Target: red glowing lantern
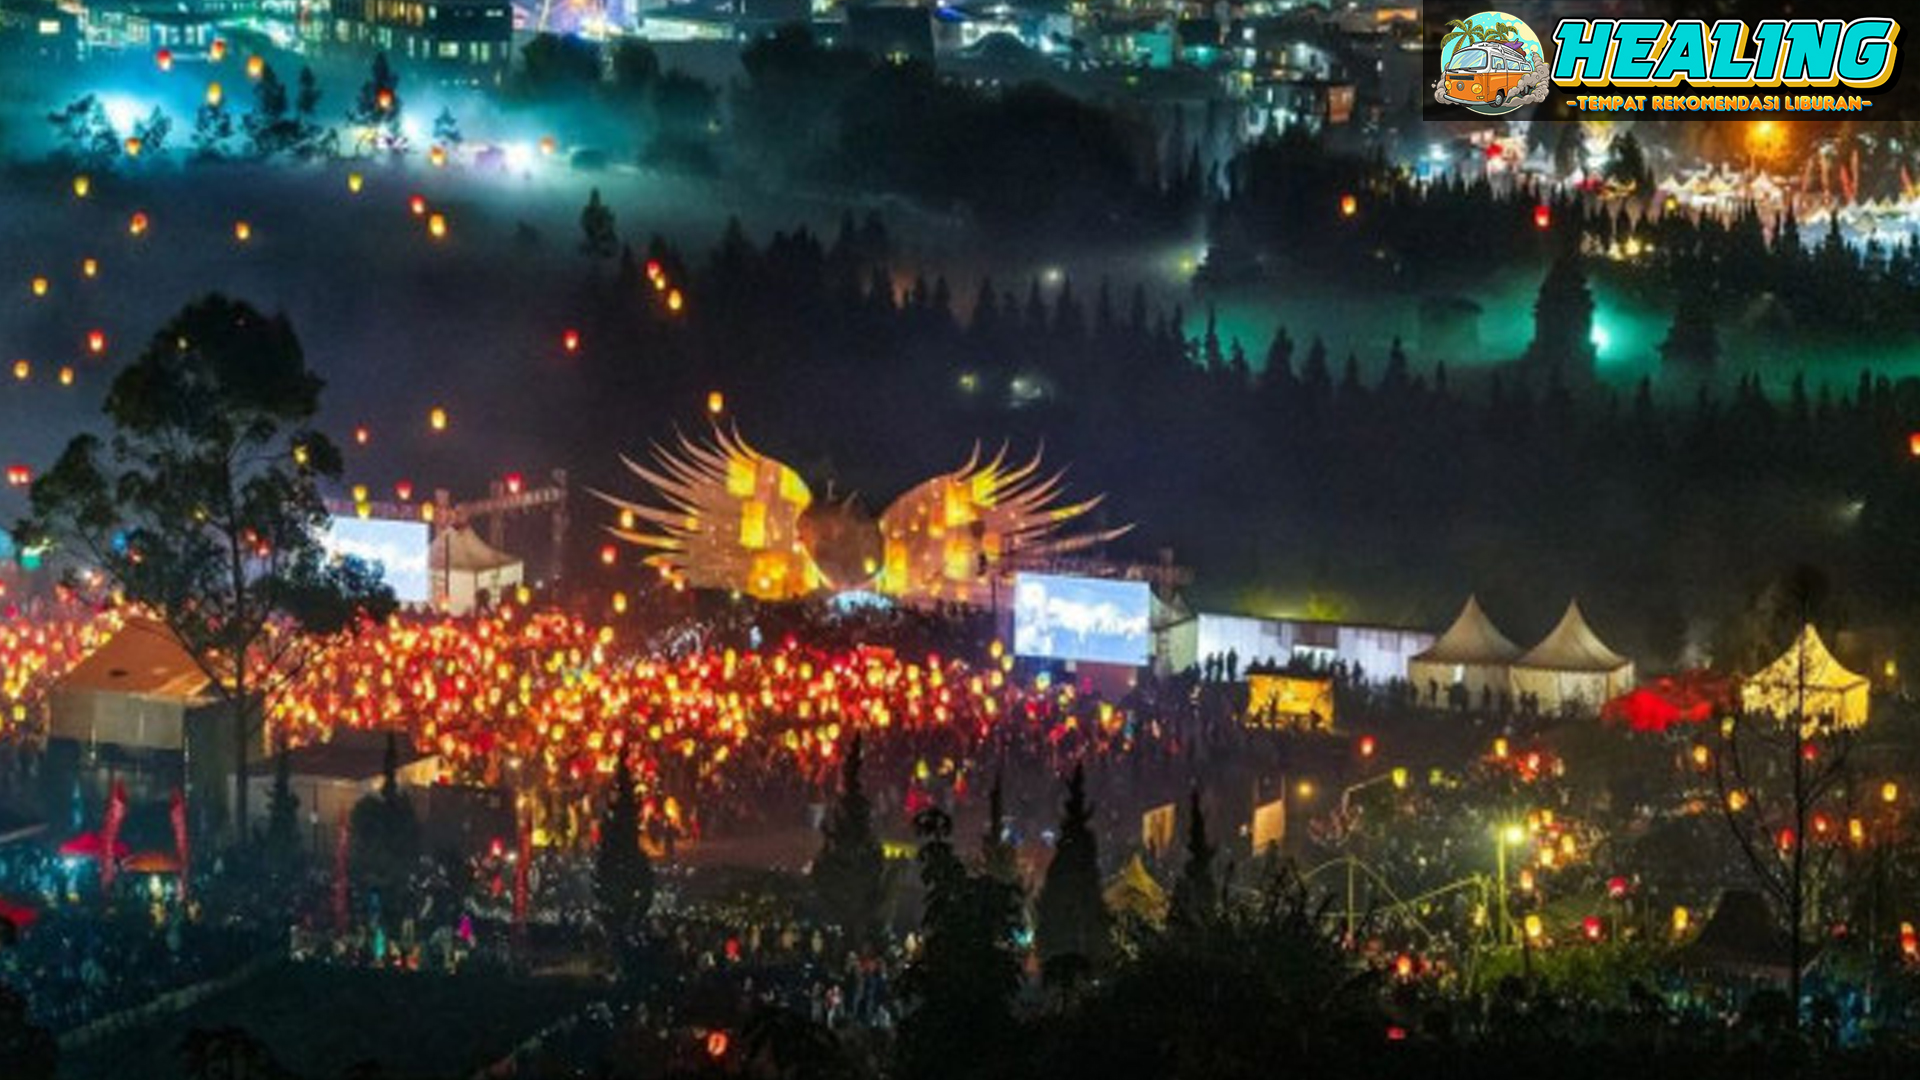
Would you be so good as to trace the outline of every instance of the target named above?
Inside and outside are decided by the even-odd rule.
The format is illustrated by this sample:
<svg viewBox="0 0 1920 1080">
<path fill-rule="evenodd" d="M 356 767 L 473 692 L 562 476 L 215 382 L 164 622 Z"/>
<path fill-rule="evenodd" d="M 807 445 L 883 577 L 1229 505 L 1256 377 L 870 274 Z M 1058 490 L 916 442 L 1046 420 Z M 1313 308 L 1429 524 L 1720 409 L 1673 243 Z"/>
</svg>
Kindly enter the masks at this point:
<svg viewBox="0 0 1920 1080">
<path fill-rule="evenodd" d="M 1348 192 L 1340 197 L 1339 209 L 1342 216 L 1350 218 L 1357 214 L 1358 205 L 1357 196 Z"/>
<path fill-rule="evenodd" d="M 1375 738 L 1370 735 L 1363 735 L 1358 742 L 1358 752 L 1362 758 L 1371 758 L 1375 754 L 1377 747 Z"/>
<path fill-rule="evenodd" d="M 173 64 L 173 55 L 170 49 L 162 48 L 155 53 L 155 64 L 162 73 L 171 71 Z"/>
<path fill-rule="evenodd" d="M 378 109 L 383 112 L 391 111 L 394 106 L 394 95 L 392 90 L 384 88 L 378 91 L 376 101 Z"/>
<path fill-rule="evenodd" d="M 215 62 L 223 61 L 227 51 L 227 44 L 224 39 L 215 39 L 211 44 L 209 50 L 210 59 Z"/>
<path fill-rule="evenodd" d="M 1628 882 L 1624 877 L 1614 876 L 1607 882 L 1607 891 L 1610 898 L 1616 900 L 1624 899 L 1628 891 Z"/>
<path fill-rule="evenodd" d="M 1537 230 L 1545 230 L 1551 227 L 1552 221 L 1552 212 L 1549 205 L 1542 203 L 1535 206 L 1533 213 L 1533 222 Z"/>
<path fill-rule="evenodd" d="M 564 350 L 570 353 L 578 351 L 580 344 L 580 335 L 577 330 L 569 329 L 563 333 L 562 341 Z"/>
<path fill-rule="evenodd" d="M 1386 1030 L 1386 1039 L 1390 1042 L 1404 1042 L 1407 1037 L 1407 1032 L 1404 1027 L 1397 1025 L 1390 1025 Z"/>
<path fill-rule="evenodd" d="M 1591 915 L 1584 918 L 1582 922 L 1583 935 L 1590 941 L 1598 941 L 1602 939 L 1604 932 L 1604 927 L 1600 918 Z"/>
<path fill-rule="evenodd" d="M 1777 838 L 1777 844 L 1780 851 L 1785 852 L 1792 852 L 1796 839 L 1795 831 L 1790 828 L 1784 828 L 1779 831 Z"/>
<path fill-rule="evenodd" d="M 409 207 L 412 214 L 417 217 L 424 216 L 427 211 L 427 204 L 423 195 L 415 194 L 409 198 Z"/>
<path fill-rule="evenodd" d="M 504 485 L 508 493 L 514 495 L 520 494 L 523 488 L 523 476 L 517 472 L 510 472 L 504 478 Z"/>
<path fill-rule="evenodd" d="M 645 270 L 647 277 L 651 280 L 660 278 L 663 274 L 663 268 L 661 263 L 656 259 L 649 259 L 645 265 Z M 1916 434 L 1916 439 L 1920 439 L 1920 434 Z"/>
<path fill-rule="evenodd" d="M 404 480 L 400 480 L 395 485 L 395 492 L 396 496 L 400 501 L 405 502 L 410 501 L 413 494 L 414 488 L 410 481 Z"/>
<path fill-rule="evenodd" d="M 730 1041 L 727 1032 L 716 1030 L 708 1033 L 705 1042 L 706 1053 L 712 1058 L 719 1059 L 724 1057 L 729 1047 Z"/>
<path fill-rule="evenodd" d="M 368 428 L 364 426 L 359 426 L 354 429 L 353 436 L 354 440 L 357 445 L 364 446 L 368 445 L 370 441 L 370 432 Z"/>
<path fill-rule="evenodd" d="M 9 487 L 24 487 L 30 485 L 32 478 L 32 471 L 27 465 L 16 464 L 8 466 L 6 473 L 6 480 Z"/>
<path fill-rule="evenodd" d="M 602 547 L 600 551 L 600 560 L 603 565 L 611 567 L 617 562 L 617 550 L 615 546 L 611 544 L 607 544 Z"/>
<path fill-rule="evenodd" d="M 129 233 L 134 236 L 143 236 L 149 228 L 149 218 L 145 212 L 136 212 L 129 218 Z"/>
<path fill-rule="evenodd" d="M 96 329 L 89 332 L 87 339 L 87 347 L 89 352 L 96 355 L 103 353 L 107 344 L 105 332 Z"/>
<path fill-rule="evenodd" d="M 249 57 L 247 64 L 247 73 L 250 79 L 259 79 L 263 76 L 265 68 L 265 62 L 263 57 L 257 54 Z"/>
<path fill-rule="evenodd" d="M 1404 980 L 1412 977 L 1414 970 L 1414 961 L 1410 955 L 1403 953 L 1397 956 L 1394 962 L 1394 969 L 1397 977 Z"/>
<path fill-rule="evenodd" d="M 1920 431 L 1915 431 L 1909 434 L 1908 441 L 1908 448 L 1910 456 L 1920 458 Z"/>
</svg>

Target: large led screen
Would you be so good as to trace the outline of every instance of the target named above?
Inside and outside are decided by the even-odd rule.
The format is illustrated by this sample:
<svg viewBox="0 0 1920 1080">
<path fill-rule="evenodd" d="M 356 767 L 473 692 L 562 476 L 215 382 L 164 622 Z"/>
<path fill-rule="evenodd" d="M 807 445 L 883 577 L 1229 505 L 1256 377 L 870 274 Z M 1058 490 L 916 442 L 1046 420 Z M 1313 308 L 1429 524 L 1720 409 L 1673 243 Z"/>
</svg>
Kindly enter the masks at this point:
<svg viewBox="0 0 1920 1080">
<path fill-rule="evenodd" d="M 333 517 L 322 542 L 331 558 L 351 557 L 380 566 L 384 580 L 401 603 L 420 604 L 430 601 L 429 555 L 430 551 L 430 527 L 423 522 Z"/>
<path fill-rule="evenodd" d="M 1147 583 L 1020 573 L 1016 578 L 1014 614 L 1014 650 L 1019 656 L 1134 666 L 1145 666 L 1150 656 L 1150 592 Z"/>
</svg>

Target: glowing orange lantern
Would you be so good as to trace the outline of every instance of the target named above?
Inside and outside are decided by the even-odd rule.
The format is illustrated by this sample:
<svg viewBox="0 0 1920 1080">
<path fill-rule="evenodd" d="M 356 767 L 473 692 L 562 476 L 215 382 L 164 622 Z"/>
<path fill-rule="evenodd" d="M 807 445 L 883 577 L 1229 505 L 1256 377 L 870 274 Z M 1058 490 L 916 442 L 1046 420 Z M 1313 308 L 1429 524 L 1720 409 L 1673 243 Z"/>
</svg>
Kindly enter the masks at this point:
<svg viewBox="0 0 1920 1080">
<path fill-rule="evenodd" d="M 207 106 L 218 108 L 221 104 L 224 96 L 223 88 L 218 81 L 209 83 L 205 96 Z"/>
<path fill-rule="evenodd" d="M 233 230 L 236 241 L 243 243 L 250 241 L 252 234 L 251 226 L 249 222 L 243 220 L 235 222 Z"/>
<path fill-rule="evenodd" d="M 162 48 L 155 53 L 155 64 L 161 72 L 170 72 L 173 65 L 173 55 L 170 49 Z"/>
<path fill-rule="evenodd" d="M 15 379 L 21 381 L 27 380 L 31 374 L 31 363 L 27 360 L 21 359 L 14 362 L 12 372 Z"/>
<path fill-rule="evenodd" d="M 134 158 L 139 156 L 143 148 L 143 141 L 137 137 L 127 137 L 123 143 L 123 149 L 128 157 Z"/>
<path fill-rule="evenodd" d="M 669 290 L 667 297 L 667 305 L 670 312 L 677 313 L 681 311 L 684 304 L 684 300 L 681 291 L 676 288 Z"/>
<path fill-rule="evenodd" d="M 1883 802 L 1890 804 L 1897 802 L 1899 798 L 1899 788 L 1897 783 L 1893 781 L 1887 781 L 1882 785 L 1880 794 Z"/>
<path fill-rule="evenodd" d="M 1777 835 L 1777 846 L 1781 852 L 1790 852 L 1796 843 L 1796 833 L 1790 828 L 1782 828 Z"/>
<path fill-rule="evenodd" d="M 1363 758 L 1370 758 L 1375 754 L 1377 747 L 1376 739 L 1370 735 L 1360 737 L 1358 744 L 1358 751 Z"/>
<path fill-rule="evenodd" d="M 97 355 L 104 352 L 107 344 L 106 337 L 103 331 L 95 329 L 89 332 L 87 339 L 87 347 L 90 352 Z"/>
<path fill-rule="evenodd" d="M 1536 205 L 1533 211 L 1533 222 L 1536 229 L 1545 230 L 1551 227 L 1552 221 L 1552 214 L 1550 206 L 1544 203 Z"/>
<path fill-rule="evenodd" d="M 354 429 L 353 436 L 356 445 L 365 446 L 370 442 L 370 432 L 368 428 L 364 426 L 359 426 Z"/>
<path fill-rule="evenodd" d="M 258 79 L 263 76 L 265 64 L 263 58 L 257 54 L 249 57 L 247 64 L 247 73 L 249 78 Z"/>
<path fill-rule="evenodd" d="M 707 399 L 707 411 L 712 415 L 718 416 L 725 411 L 725 398 L 721 391 L 715 390 L 709 392 Z"/>
<path fill-rule="evenodd" d="M 32 478 L 32 472 L 28 466 L 16 464 L 8 467 L 6 473 L 7 484 L 12 487 L 24 487 L 30 485 Z"/>
<path fill-rule="evenodd" d="M 136 236 L 142 236 L 147 232 L 149 225 L 148 215 L 143 212 L 136 212 L 129 218 L 129 234 Z"/>
<path fill-rule="evenodd" d="M 577 351 L 580 345 L 580 336 L 577 330 L 569 329 L 564 332 L 562 341 L 564 350 L 570 353 Z"/>
<path fill-rule="evenodd" d="M 504 478 L 504 487 L 510 495 L 519 495 L 523 488 L 523 476 L 517 472 L 510 472 Z"/>
<path fill-rule="evenodd" d="M 74 369 L 70 366 L 63 366 L 59 369 L 58 376 L 59 383 L 63 386 L 72 386 L 75 379 L 75 374 Z"/>
<path fill-rule="evenodd" d="M 445 431 L 448 425 L 448 415 L 443 407 L 435 407 L 430 410 L 429 417 L 429 424 L 431 429 L 436 432 Z"/>
<path fill-rule="evenodd" d="M 34 296 L 39 297 L 44 297 L 49 290 L 50 284 L 47 278 L 43 276 L 36 276 L 31 281 L 31 290 Z"/>
<path fill-rule="evenodd" d="M 552 156 L 557 150 L 557 142 L 555 138 L 551 136 L 545 136 L 540 139 L 538 145 L 540 153 L 545 156 Z"/>
<path fill-rule="evenodd" d="M 613 545 L 609 544 L 603 546 L 600 551 L 600 559 L 603 565 L 608 566 L 613 566 L 617 560 L 617 548 Z"/>
<path fill-rule="evenodd" d="M 1908 441 L 1908 447 L 1910 455 L 1916 457 L 1920 457 L 1920 430 L 1910 433 Z"/>
<path fill-rule="evenodd" d="M 210 59 L 215 62 L 223 61 L 227 52 L 227 44 L 224 39 L 216 38 L 211 44 L 209 50 Z"/>
<path fill-rule="evenodd" d="M 98 271 L 98 264 L 96 259 L 90 257 L 83 259 L 81 266 L 84 277 L 91 279 L 97 277 Z"/>
<path fill-rule="evenodd" d="M 446 149 L 439 145 L 433 145 L 429 151 L 429 158 L 430 164 L 437 168 L 445 168 L 448 158 Z"/>
<path fill-rule="evenodd" d="M 1358 205 L 1357 196 L 1348 192 L 1340 197 L 1340 212 L 1342 216 L 1351 218 L 1357 214 Z"/>
<path fill-rule="evenodd" d="M 716 1030 L 708 1033 L 705 1043 L 707 1053 L 712 1058 L 718 1059 L 724 1057 L 729 1047 L 729 1038 L 726 1032 Z"/>
<path fill-rule="evenodd" d="M 404 480 L 396 482 L 395 489 L 396 497 L 402 502 L 410 501 L 414 491 L 413 486 L 410 481 Z"/>
<path fill-rule="evenodd" d="M 417 217 L 426 215 L 427 209 L 427 204 L 424 196 L 416 194 L 410 197 L 409 203 L 409 207 L 412 214 Z"/>
<path fill-rule="evenodd" d="M 394 93 L 389 89 L 382 88 L 377 94 L 376 103 L 379 110 L 383 112 L 391 111 L 394 106 Z"/>
<path fill-rule="evenodd" d="M 445 216 L 440 213 L 434 213 L 429 217 L 428 228 L 431 237 L 437 240 L 444 239 L 447 234 L 447 222 Z"/>
<path fill-rule="evenodd" d="M 77 198 L 85 198 L 89 195 L 91 186 L 90 177 L 84 174 L 75 176 L 72 182 L 72 191 Z"/>
</svg>

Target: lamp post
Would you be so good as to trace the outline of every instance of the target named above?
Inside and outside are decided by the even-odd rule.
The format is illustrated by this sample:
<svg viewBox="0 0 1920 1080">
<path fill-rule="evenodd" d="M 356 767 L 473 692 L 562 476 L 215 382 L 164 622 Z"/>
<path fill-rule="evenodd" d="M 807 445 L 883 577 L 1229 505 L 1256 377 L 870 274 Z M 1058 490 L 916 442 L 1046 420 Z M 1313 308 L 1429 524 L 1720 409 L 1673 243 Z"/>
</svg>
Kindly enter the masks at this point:
<svg viewBox="0 0 1920 1080">
<path fill-rule="evenodd" d="M 1511 943 L 1512 927 L 1509 910 L 1507 868 L 1507 847 L 1522 844 L 1526 837 L 1525 831 L 1519 824 L 1509 823 L 1499 828 L 1496 837 L 1496 856 L 1498 887 L 1498 917 L 1500 925 L 1500 940 L 1503 945 Z"/>
</svg>

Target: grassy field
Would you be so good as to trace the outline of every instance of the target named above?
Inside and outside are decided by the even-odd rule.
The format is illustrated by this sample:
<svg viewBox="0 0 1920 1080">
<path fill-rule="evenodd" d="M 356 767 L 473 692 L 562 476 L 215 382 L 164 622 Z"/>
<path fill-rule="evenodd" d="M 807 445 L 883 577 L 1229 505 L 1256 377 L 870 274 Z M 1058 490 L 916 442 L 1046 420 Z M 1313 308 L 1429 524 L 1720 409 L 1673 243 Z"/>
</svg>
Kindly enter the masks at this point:
<svg viewBox="0 0 1920 1080">
<path fill-rule="evenodd" d="M 118 1034 L 62 1056 L 59 1073 L 62 1080 L 186 1080 L 179 1048 L 184 1035 L 193 1028 L 239 1027 L 263 1041 L 280 1064 L 299 1077 L 328 1080 L 363 1062 L 378 1062 L 382 1076 L 392 1078 L 463 1078 L 501 1057 L 528 1035 L 594 999 L 601 992 L 595 984 L 557 979 L 519 980 L 477 975 L 418 975 L 289 965 L 273 969 L 164 1020 Z"/>
</svg>

